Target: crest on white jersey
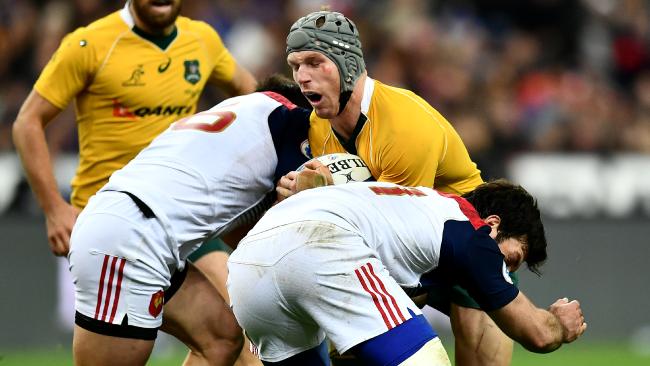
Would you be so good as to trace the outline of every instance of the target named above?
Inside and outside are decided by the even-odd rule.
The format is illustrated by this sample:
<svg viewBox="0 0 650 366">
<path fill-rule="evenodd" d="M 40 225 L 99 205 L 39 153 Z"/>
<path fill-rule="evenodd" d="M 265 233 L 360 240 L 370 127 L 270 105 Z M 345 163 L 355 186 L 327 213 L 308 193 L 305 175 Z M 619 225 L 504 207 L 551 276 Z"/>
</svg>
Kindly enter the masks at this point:
<svg viewBox="0 0 650 366">
<path fill-rule="evenodd" d="M 513 284 L 513 280 L 511 279 L 510 274 L 507 268 L 505 261 L 503 262 L 502 273 L 504 278 L 508 283 Z"/>
</svg>

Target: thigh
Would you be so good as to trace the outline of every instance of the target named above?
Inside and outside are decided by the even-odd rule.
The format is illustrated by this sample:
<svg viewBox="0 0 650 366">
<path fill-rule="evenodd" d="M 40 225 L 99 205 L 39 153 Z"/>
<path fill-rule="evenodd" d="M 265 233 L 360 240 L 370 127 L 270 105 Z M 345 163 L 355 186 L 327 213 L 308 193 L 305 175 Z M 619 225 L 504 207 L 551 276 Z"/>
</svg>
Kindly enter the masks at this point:
<svg viewBox="0 0 650 366">
<path fill-rule="evenodd" d="M 240 329 L 231 310 L 211 282 L 192 263 L 187 263 L 187 273 L 185 279 L 173 296 L 164 306 L 162 330 L 176 337 L 188 346 L 192 351 L 202 354 L 211 353 L 205 358 L 219 360 L 226 364 L 234 362 L 241 347 L 242 338 Z"/>
<path fill-rule="evenodd" d="M 145 365 L 153 347 L 154 340 L 147 340 L 116 337 L 104 335 L 92 332 L 75 325 L 73 339 L 73 353 L 74 365 L 79 366 L 132 366 Z"/>
<path fill-rule="evenodd" d="M 477 309 L 469 308 L 452 304 L 450 317 L 452 328 L 455 338 L 455 354 L 456 364 L 461 366 L 466 365 L 470 365 L 505 366 L 510 364 L 513 350 L 513 342 L 508 336 L 504 334 L 489 316 L 481 310 Z"/>
<path fill-rule="evenodd" d="M 165 252 L 165 240 L 164 233 L 155 230 L 155 223 L 145 218 L 128 196 L 117 193 L 109 195 L 102 193 L 103 199 L 91 201 L 87 209 L 83 212 L 73 230 L 69 258 L 71 272 L 75 286 L 75 296 L 76 324 L 88 330 L 114 336 L 130 336 L 116 327 L 125 326 L 143 328 L 144 339 L 153 339 L 162 321 L 162 304 L 164 291 L 169 287 L 172 265 L 167 263 L 164 258 L 173 258 L 170 251 Z M 156 253 L 150 248 L 160 246 Z"/>
<path fill-rule="evenodd" d="M 229 303 L 229 297 L 226 288 L 226 283 L 228 275 L 227 264 L 229 253 L 222 251 L 214 251 L 207 253 L 205 253 L 196 260 L 192 261 L 195 266 L 205 275 L 218 290 L 226 303 Z"/>
</svg>

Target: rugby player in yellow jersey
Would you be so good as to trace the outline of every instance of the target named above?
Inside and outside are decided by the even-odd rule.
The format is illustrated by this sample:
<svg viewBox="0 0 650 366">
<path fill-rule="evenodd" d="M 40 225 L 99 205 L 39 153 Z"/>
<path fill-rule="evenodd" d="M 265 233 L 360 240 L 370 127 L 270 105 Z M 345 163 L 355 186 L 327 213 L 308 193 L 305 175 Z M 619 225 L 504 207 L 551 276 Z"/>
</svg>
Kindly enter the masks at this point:
<svg viewBox="0 0 650 366">
<path fill-rule="evenodd" d="M 237 95 L 254 91 L 256 82 L 252 75 L 237 63 L 225 47 L 217 33 L 208 24 L 179 16 L 182 0 L 128 0 L 124 8 L 79 29 L 68 35 L 43 71 L 23 105 L 13 126 L 14 141 L 31 187 L 46 217 L 47 235 L 51 251 L 58 256 L 67 256 L 71 231 L 78 214 L 93 194 L 106 183 L 111 173 L 122 167 L 174 121 L 194 113 L 197 102 L 206 83 L 216 84 L 228 94 Z M 71 205 L 67 203 L 58 191 L 43 130 L 71 101 L 75 102 L 79 141 L 79 165 L 72 183 Z M 225 284 L 225 254 L 215 252 L 196 260 L 197 266 L 216 284 Z"/>
<path fill-rule="evenodd" d="M 424 100 L 411 91 L 386 85 L 367 77 L 358 31 L 353 23 L 342 14 L 328 11 L 319 11 L 301 18 L 292 25 L 287 40 L 287 61 L 293 72 L 293 76 L 314 108 L 311 117 L 309 140 L 311 152 L 314 156 L 338 152 L 347 152 L 360 155 L 376 179 L 408 186 L 428 186 L 448 193 L 465 194 L 483 182 L 480 172 L 472 161 L 462 141 L 448 121 Z M 457 365 L 506 365 L 511 362 L 512 342 L 478 306 L 475 301 L 461 293 L 463 289 L 454 289 L 460 293 L 429 295 L 432 297 L 448 296 L 437 308 L 450 314 L 455 338 Z M 295 171 L 281 179 L 277 188 L 279 200 L 295 192 Z M 449 310 L 450 296 L 453 300 Z"/>
</svg>

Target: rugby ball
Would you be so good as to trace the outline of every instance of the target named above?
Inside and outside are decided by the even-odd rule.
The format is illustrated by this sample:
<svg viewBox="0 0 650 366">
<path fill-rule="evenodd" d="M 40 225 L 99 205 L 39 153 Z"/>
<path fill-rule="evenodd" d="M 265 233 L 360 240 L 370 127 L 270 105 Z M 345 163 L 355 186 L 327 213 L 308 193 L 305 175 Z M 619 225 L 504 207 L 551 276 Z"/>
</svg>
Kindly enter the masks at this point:
<svg viewBox="0 0 650 366">
<path fill-rule="evenodd" d="M 334 184 L 344 184 L 352 182 L 373 181 L 374 179 L 370 171 L 364 161 L 359 156 L 348 153 L 332 153 L 314 158 L 327 166 L 332 175 Z M 304 163 L 296 170 L 300 171 L 304 169 Z"/>
</svg>

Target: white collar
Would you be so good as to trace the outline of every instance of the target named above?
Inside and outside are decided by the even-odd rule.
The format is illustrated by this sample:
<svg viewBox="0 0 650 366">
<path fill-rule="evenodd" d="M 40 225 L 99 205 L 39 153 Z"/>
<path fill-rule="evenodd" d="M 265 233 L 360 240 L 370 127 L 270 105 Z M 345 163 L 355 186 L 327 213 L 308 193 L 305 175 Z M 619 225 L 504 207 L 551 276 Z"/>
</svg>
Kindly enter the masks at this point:
<svg viewBox="0 0 650 366">
<path fill-rule="evenodd" d="M 363 90 L 363 94 L 361 104 L 361 112 L 365 115 L 367 115 L 369 108 L 374 89 L 375 81 L 366 75 L 366 77 Z"/>
<path fill-rule="evenodd" d="M 129 7 L 130 3 L 130 0 L 126 2 L 124 7 L 120 12 L 120 16 L 131 29 L 134 27 L 135 23 L 133 16 L 130 11 Z"/>
</svg>

